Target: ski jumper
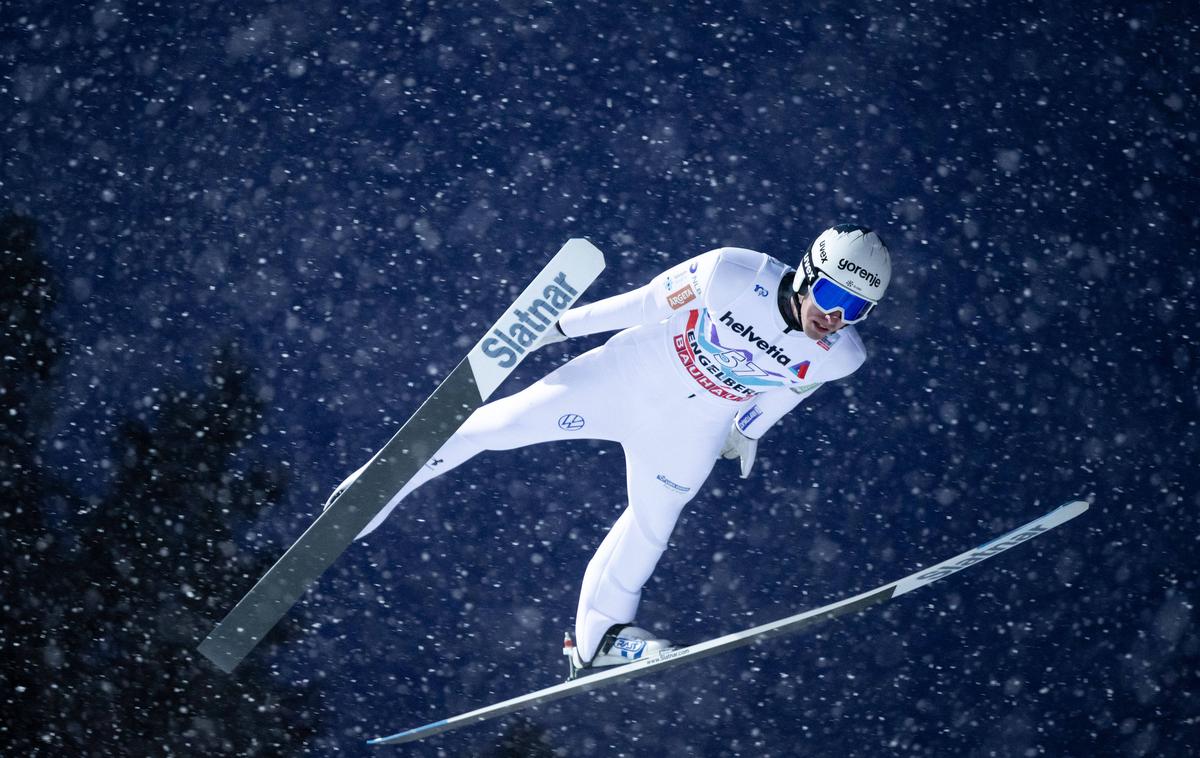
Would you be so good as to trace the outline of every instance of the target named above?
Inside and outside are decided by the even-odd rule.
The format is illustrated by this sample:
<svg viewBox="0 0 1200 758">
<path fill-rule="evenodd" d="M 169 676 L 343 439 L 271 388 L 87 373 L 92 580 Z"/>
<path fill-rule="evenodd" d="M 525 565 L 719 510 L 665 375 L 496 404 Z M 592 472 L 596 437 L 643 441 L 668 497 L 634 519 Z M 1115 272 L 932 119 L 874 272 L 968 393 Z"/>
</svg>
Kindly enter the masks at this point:
<svg viewBox="0 0 1200 758">
<path fill-rule="evenodd" d="M 559 325 L 568 337 L 621 330 L 603 345 L 576 357 L 522 391 L 480 407 L 406 486 L 402 487 L 359 536 L 371 533 L 409 492 L 485 450 L 506 450 L 543 442 L 574 439 L 598 439 L 621 443 L 626 459 L 628 505 L 604 539 L 585 570 L 576 617 L 576 643 L 585 661 L 592 659 L 604 633 L 614 624 L 632 622 L 645 584 L 661 556 L 683 506 L 695 496 L 712 469 L 734 422 L 745 436 L 755 439 L 823 383 L 850 375 L 866 360 L 862 342 L 851 325 L 818 341 L 789 328 L 778 308 L 779 287 L 790 267 L 765 254 L 741 248 L 720 248 L 700 255 L 663 272 L 642 288 L 567 311 Z"/>
</svg>

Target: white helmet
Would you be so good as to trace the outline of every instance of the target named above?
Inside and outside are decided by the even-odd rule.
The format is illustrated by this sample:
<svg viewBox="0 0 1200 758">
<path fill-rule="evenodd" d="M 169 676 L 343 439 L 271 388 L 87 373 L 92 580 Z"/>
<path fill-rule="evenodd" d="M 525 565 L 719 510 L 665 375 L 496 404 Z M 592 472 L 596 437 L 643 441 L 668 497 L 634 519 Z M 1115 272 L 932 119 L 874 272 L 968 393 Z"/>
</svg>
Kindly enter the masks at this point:
<svg viewBox="0 0 1200 758">
<path fill-rule="evenodd" d="M 851 224 L 840 224 L 824 231 L 806 251 L 801 260 L 801 270 L 793 280 L 793 290 L 802 296 L 821 278 L 825 278 L 847 291 L 849 297 L 839 297 L 834 293 L 814 293 L 815 302 L 825 313 L 841 308 L 845 322 L 852 323 L 862 320 L 882 298 L 889 284 L 891 275 L 890 253 L 877 233 L 865 227 Z"/>
</svg>

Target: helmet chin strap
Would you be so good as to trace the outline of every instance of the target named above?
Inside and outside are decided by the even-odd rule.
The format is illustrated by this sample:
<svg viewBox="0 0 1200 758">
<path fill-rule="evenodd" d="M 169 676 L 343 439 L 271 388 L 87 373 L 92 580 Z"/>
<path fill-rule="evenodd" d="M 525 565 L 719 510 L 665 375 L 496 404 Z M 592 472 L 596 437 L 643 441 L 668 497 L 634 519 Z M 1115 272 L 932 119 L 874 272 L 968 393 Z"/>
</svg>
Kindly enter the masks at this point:
<svg viewBox="0 0 1200 758">
<path fill-rule="evenodd" d="M 788 272 L 782 277 L 778 290 L 777 302 L 780 313 L 789 331 L 795 330 L 804 331 L 799 311 L 799 303 L 805 292 L 793 293 L 793 282 L 796 272 Z"/>
</svg>

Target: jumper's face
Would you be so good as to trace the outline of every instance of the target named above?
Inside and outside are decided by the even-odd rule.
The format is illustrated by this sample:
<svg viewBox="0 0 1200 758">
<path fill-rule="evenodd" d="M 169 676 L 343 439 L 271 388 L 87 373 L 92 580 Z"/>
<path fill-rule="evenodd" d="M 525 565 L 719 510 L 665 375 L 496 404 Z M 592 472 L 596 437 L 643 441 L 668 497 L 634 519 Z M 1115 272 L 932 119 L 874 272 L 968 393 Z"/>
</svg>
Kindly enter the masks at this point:
<svg viewBox="0 0 1200 758">
<path fill-rule="evenodd" d="M 841 310 L 835 310 L 831 313 L 825 313 L 815 305 L 811 293 L 807 293 L 801 301 L 799 309 L 800 318 L 805 335 L 811 339 L 818 340 L 838 331 L 846 325 L 843 320 Z"/>
</svg>

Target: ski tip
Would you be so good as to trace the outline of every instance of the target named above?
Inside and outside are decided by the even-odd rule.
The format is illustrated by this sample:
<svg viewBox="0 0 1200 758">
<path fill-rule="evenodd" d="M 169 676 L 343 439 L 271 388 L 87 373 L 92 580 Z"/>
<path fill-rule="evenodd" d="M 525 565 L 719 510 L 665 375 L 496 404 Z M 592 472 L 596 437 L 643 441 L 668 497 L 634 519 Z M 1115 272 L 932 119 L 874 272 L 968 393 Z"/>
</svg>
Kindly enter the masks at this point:
<svg viewBox="0 0 1200 758">
<path fill-rule="evenodd" d="M 560 251 L 579 258 L 588 260 L 596 269 L 597 274 L 605 268 L 606 263 L 603 254 L 590 240 L 580 237 L 569 238 Z"/>
<path fill-rule="evenodd" d="M 1089 509 L 1089 502 L 1082 500 L 1074 500 L 1064 503 L 1054 510 L 1059 511 L 1065 511 L 1069 512 L 1071 516 L 1079 515 Z"/>
<path fill-rule="evenodd" d="M 1040 524 L 1046 528 L 1051 528 L 1062 524 L 1075 518 L 1089 509 L 1089 503 L 1083 500 L 1070 500 L 1051 510 L 1038 519 L 1031 523 Z"/>
</svg>

